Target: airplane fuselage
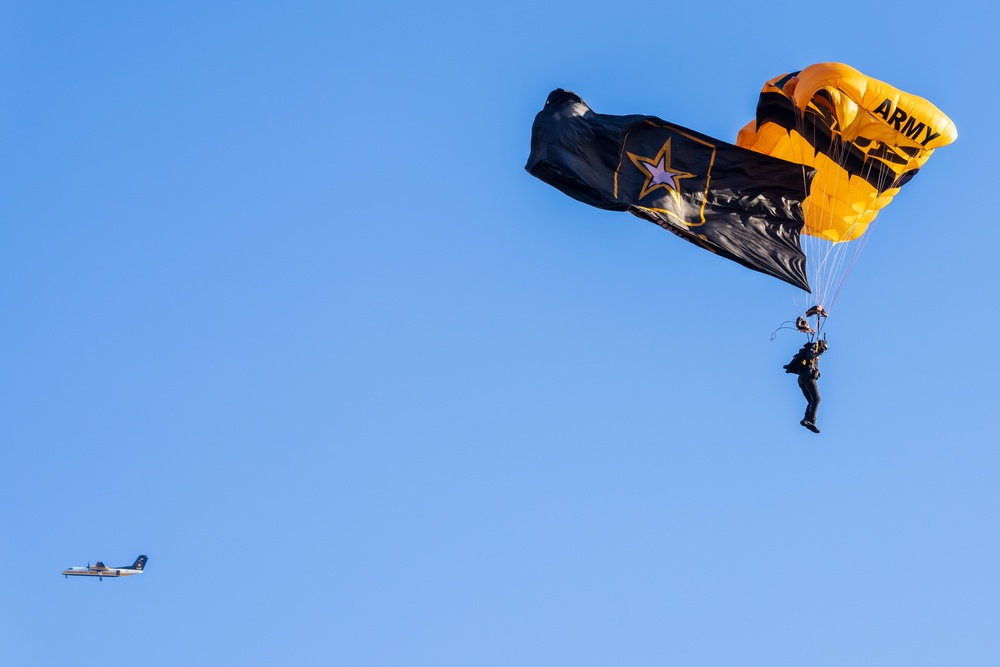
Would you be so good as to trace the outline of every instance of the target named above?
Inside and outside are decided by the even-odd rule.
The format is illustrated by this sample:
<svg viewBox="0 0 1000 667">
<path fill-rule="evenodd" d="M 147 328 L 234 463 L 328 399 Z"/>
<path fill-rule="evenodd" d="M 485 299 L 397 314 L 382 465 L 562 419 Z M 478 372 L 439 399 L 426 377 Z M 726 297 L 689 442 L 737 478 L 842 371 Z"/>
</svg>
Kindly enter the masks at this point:
<svg viewBox="0 0 1000 667">
<path fill-rule="evenodd" d="M 121 577 L 142 574 L 147 560 L 146 555 L 141 555 L 132 565 L 114 568 L 110 568 L 99 562 L 92 566 L 82 567 L 72 567 L 60 572 L 67 578 L 71 576 L 97 577 L 100 579 L 107 577 Z"/>
<path fill-rule="evenodd" d="M 73 567 L 61 572 L 66 576 L 94 576 L 102 578 L 105 577 L 114 577 L 129 576 L 143 573 L 143 570 L 135 570 L 127 568 L 106 568 L 99 570 L 93 568 L 83 567 Z"/>
</svg>

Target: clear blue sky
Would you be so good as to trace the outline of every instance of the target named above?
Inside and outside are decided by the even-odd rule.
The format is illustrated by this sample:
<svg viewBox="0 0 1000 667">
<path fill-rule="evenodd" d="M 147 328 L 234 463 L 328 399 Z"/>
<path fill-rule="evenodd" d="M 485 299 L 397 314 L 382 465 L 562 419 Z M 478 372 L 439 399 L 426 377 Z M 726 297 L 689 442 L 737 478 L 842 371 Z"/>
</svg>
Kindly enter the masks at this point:
<svg viewBox="0 0 1000 667">
<path fill-rule="evenodd" d="M 1000 658 L 1000 540 L 997 533 L 996 330 L 998 215 L 992 202 L 998 101 L 995 25 L 977 2 L 843 3 L 453 2 L 397 3 L 373 2 L 0 2 L 0 498 L 6 511 L 0 529 L 0 662 L 11 665 L 328 665 L 373 666 L 674 665 L 688 667 L 993 666 Z M 828 325 L 819 437 L 799 426 L 804 400 L 781 367 L 802 341 L 789 333 L 769 341 L 771 331 L 795 314 L 790 287 L 710 255 L 635 217 L 588 208 L 524 173 L 531 122 L 552 88 L 572 88 L 600 113 L 649 113 L 732 142 L 768 78 L 821 61 L 839 61 L 936 103 L 959 127 L 959 141 L 939 151 L 885 212 Z M 144 576 L 114 581 L 65 580 L 58 571 L 88 562 L 129 563 L 141 552 L 151 559 Z"/>
</svg>

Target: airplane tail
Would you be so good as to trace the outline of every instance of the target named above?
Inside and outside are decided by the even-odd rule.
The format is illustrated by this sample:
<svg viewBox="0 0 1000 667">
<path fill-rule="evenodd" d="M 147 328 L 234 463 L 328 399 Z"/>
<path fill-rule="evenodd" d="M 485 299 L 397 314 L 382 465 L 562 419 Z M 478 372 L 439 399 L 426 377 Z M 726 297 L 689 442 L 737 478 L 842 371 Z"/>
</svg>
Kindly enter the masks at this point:
<svg viewBox="0 0 1000 667">
<path fill-rule="evenodd" d="M 146 563 L 148 559 L 146 555 L 140 555 L 130 569 L 143 570 Z"/>
</svg>

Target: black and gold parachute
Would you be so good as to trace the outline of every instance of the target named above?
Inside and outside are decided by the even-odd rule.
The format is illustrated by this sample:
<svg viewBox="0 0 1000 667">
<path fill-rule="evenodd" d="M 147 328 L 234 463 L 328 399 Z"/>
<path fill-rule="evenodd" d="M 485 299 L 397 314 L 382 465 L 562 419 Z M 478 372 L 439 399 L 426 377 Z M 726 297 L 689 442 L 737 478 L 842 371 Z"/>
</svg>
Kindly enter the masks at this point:
<svg viewBox="0 0 1000 667">
<path fill-rule="evenodd" d="M 921 168 L 935 149 L 953 142 L 958 136 L 954 123 L 930 102 L 867 76 L 844 64 L 821 63 L 767 81 L 760 94 L 756 117 L 738 133 L 737 146 L 811 167 L 816 172 L 803 207 L 805 219 L 802 244 L 808 258 L 810 282 L 814 290 L 813 302 L 824 302 L 829 310 L 877 215 Z"/>
</svg>

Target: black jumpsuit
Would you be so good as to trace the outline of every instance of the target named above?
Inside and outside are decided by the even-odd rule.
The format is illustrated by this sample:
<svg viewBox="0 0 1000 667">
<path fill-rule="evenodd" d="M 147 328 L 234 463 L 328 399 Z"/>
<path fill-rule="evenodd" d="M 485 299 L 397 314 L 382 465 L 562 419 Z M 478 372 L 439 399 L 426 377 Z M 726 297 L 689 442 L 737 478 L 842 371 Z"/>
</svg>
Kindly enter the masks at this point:
<svg viewBox="0 0 1000 667">
<path fill-rule="evenodd" d="M 802 351 L 805 361 L 805 368 L 798 374 L 798 384 L 807 401 L 807 405 L 803 421 L 815 424 L 816 412 L 821 399 L 818 389 L 817 381 L 820 376 L 818 358 L 823 352 L 817 351 L 815 345 L 809 344 Z"/>
</svg>

